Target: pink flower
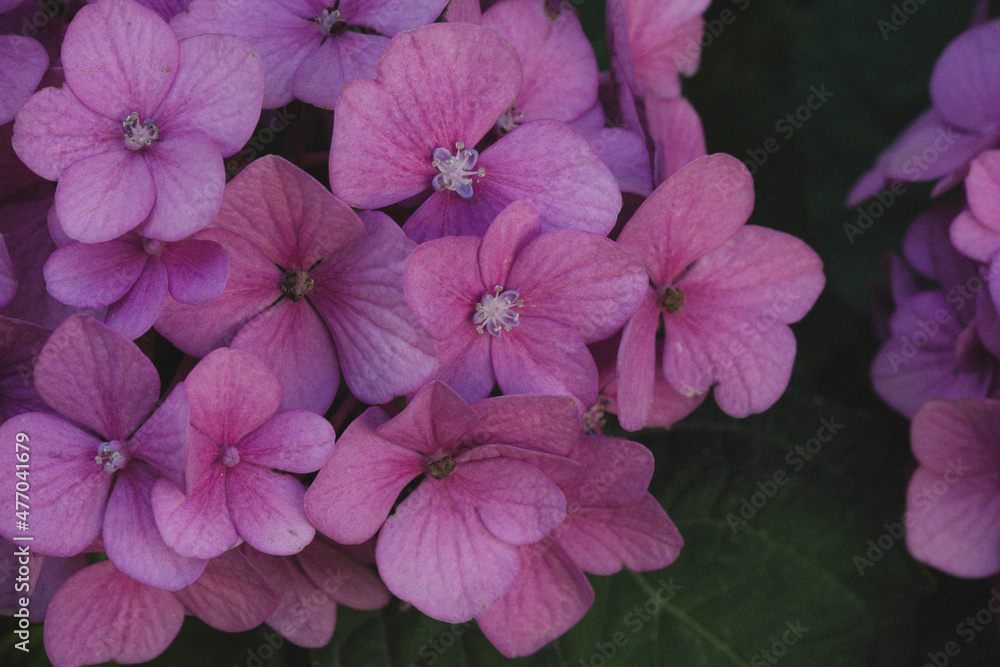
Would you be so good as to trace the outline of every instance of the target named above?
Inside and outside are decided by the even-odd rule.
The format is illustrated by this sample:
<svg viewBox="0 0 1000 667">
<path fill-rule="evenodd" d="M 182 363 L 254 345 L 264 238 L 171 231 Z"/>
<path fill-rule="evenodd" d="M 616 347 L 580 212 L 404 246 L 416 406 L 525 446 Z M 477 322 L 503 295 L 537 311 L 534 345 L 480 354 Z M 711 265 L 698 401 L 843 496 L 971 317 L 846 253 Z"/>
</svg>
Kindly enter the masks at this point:
<svg viewBox="0 0 1000 667">
<path fill-rule="evenodd" d="M 62 88 L 45 88 L 27 101 L 17 116 L 13 141 L 18 156 L 34 171 L 48 180 L 57 180 L 56 205 L 60 222 L 70 238 L 89 243 L 109 241 L 138 226 L 144 236 L 164 241 L 181 240 L 206 225 L 219 206 L 225 181 L 223 158 L 238 151 L 250 136 L 258 118 L 263 85 L 259 59 L 244 40 L 227 35 L 206 35 L 178 41 L 161 17 L 130 0 L 103 0 L 81 9 L 68 27 L 61 54 L 67 83 Z"/>
<path fill-rule="evenodd" d="M 330 189 L 348 204 L 361 208 L 381 208 L 433 189 L 434 191 L 403 225 L 409 237 L 419 242 L 446 235 L 482 236 L 499 212 L 513 201 L 528 200 L 539 210 L 544 230 L 575 228 L 605 235 L 613 228 L 622 199 L 612 175 L 577 130 L 561 122 L 546 119 L 524 123 L 481 153 L 476 147 L 517 100 L 523 77 L 517 55 L 511 46 L 493 31 L 468 24 L 451 23 L 430 25 L 395 37 L 380 62 L 377 79 L 355 81 L 345 88 L 337 104 L 330 156 Z"/>
<path fill-rule="evenodd" d="M 447 0 L 409 0 L 402 2 L 383 0 L 231 0 L 194 0 L 186 13 L 177 16 L 171 24 L 180 37 L 211 33 L 234 34 L 246 39 L 261 57 L 264 66 L 265 80 L 263 107 L 270 108 L 284 106 L 296 98 L 321 107 L 333 108 L 342 89 L 347 83 L 360 78 L 374 78 L 378 62 L 393 35 L 433 22 L 447 4 Z"/>
<path fill-rule="evenodd" d="M 586 437 L 580 439 L 568 457 L 578 465 L 568 466 L 562 461 L 540 458 L 532 462 L 560 487 L 567 499 L 567 517 L 549 537 L 536 544 L 519 547 L 521 571 L 513 587 L 477 619 L 480 628 L 501 653 L 509 657 L 528 656 L 573 626 L 592 605 L 594 592 L 583 571 L 605 575 L 615 574 L 624 566 L 634 571 L 661 569 L 676 560 L 683 542 L 679 532 L 655 499 L 646 491 L 653 472 L 653 455 L 641 445 L 629 441 Z"/>
<path fill-rule="evenodd" d="M 619 243 L 642 260 L 650 280 L 643 302 L 624 330 L 619 355 L 617 385 L 619 417 L 625 429 L 640 429 L 647 421 L 654 398 L 657 333 L 662 318 L 664 329 L 662 372 L 673 390 L 689 398 L 707 392 L 714 384 L 717 404 L 729 415 L 740 417 L 767 409 L 779 398 L 788 383 L 795 354 L 795 338 L 787 325 L 803 318 L 825 285 L 820 258 L 798 238 L 762 227 L 744 225 L 753 207 L 753 182 L 745 167 L 732 156 L 719 154 L 695 160 L 660 186 L 628 222 L 619 237 Z"/>
<path fill-rule="evenodd" d="M 395 223 L 382 213 L 365 213 L 363 220 L 304 171 L 281 158 L 269 155 L 252 163 L 227 185 L 222 207 L 210 226 L 194 238 L 220 244 L 230 256 L 230 276 L 220 297 L 201 306 L 184 305 L 169 297 L 155 328 L 186 353 L 200 357 L 225 344 L 258 356 L 282 382 L 284 408 L 303 408 L 322 414 L 329 408 L 336 393 L 341 371 L 351 392 L 363 402 L 378 404 L 419 389 L 432 376 L 436 363 L 431 342 L 405 304 L 402 285 L 403 264 L 414 247 Z"/>
<path fill-rule="evenodd" d="M 333 455 L 306 493 L 306 513 L 319 531 L 346 545 L 361 543 L 379 532 L 375 555 L 381 577 L 391 592 L 431 616 L 450 622 L 463 622 L 481 613 L 512 586 L 520 570 L 518 547 L 540 541 L 564 520 L 566 505 L 562 492 L 537 468 L 518 459 L 528 454 L 564 455 L 571 449 L 581 431 L 575 402 L 567 397 L 518 396 L 491 398 L 470 406 L 447 386 L 434 381 L 416 394 L 407 408 L 391 420 L 382 408 L 370 408 L 344 431 Z M 394 508 L 397 497 L 414 478 L 424 475 L 420 484 Z"/>
<path fill-rule="evenodd" d="M 643 267 L 609 239 L 575 229 L 543 233 L 538 213 L 528 202 L 516 202 L 507 207 L 490 226 L 484 238 L 448 237 L 426 242 L 417 248 L 407 263 L 403 286 L 407 300 L 420 322 L 436 341 L 440 364 L 436 378 L 448 384 L 469 401 L 487 397 L 496 381 L 504 393 L 573 395 L 586 407 L 597 401 L 597 367 L 586 345 L 611 336 L 624 324 L 641 301 L 648 282 Z"/>
<path fill-rule="evenodd" d="M 191 432 L 186 465 L 186 488 L 165 479 L 158 481 L 151 496 L 156 524 L 166 544 L 184 556 L 206 559 L 218 556 L 243 540 L 259 551 L 284 556 L 301 551 L 313 538 L 315 532 L 303 512 L 304 486 L 288 472 L 303 474 L 317 471 L 330 457 L 335 440 L 332 425 L 320 416 L 303 410 L 278 411 L 282 390 L 277 378 L 255 356 L 236 350 L 218 349 L 207 355 L 184 380 L 191 403 Z"/>
<path fill-rule="evenodd" d="M 1000 402 L 989 399 L 971 399 L 962 401 L 930 401 L 916 413 L 911 426 L 911 441 L 914 454 L 920 465 L 909 482 L 905 522 L 907 547 L 917 559 L 957 577 L 986 577 L 1000 572 L 1000 439 Z"/>
<path fill-rule="evenodd" d="M 160 380 L 151 361 L 131 342 L 89 317 L 73 316 L 55 331 L 43 348 L 34 369 L 35 386 L 43 399 L 59 416 L 37 412 L 18 415 L 0 425 L 0 436 L 13 443 L 20 432 L 30 448 L 32 505 L 30 525 L 34 548 L 45 555 L 68 556 L 80 553 L 101 533 L 109 559 L 125 574 L 150 586 L 176 590 L 194 581 L 205 567 L 204 561 L 180 556 L 167 547 L 156 528 L 149 496 L 157 479 L 164 476 L 180 486 L 184 484 L 183 460 L 188 438 L 188 401 L 184 386 L 179 384 L 157 409 Z M 0 534 L 9 539 L 18 534 L 14 516 L 0 524 Z M 3 450 L 0 460 L 13 471 L 17 462 L 14 446 Z M 0 488 L 14 498 L 16 478 L 12 474 L 0 482 Z"/>
</svg>

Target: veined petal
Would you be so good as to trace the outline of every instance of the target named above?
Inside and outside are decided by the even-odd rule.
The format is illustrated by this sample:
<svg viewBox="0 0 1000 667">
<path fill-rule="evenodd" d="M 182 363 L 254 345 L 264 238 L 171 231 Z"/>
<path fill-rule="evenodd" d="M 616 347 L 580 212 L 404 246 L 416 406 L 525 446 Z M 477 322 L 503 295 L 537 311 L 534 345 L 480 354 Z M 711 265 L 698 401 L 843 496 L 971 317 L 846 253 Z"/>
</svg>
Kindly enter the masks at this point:
<svg viewBox="0 0 1000 667">
<path fill-rule="evenodd" d="M 57 249 L 45 264 L 44 273 L 46 285 L 51 295 L 66 304 L 81 307 L 93 307 L 106 306 L 123 297 L 137 280 L 142 272 L 149 258 L 139 245 L 128 240 L 115 240 L 102 243 L 90 244 L 75 242 Z"/>
<path fill-rule="evenodd" d="M 238 445 L 240 460 L 271 469 L 295 473 L 307 473 L 319 470 L 333 454 L 335 434 L 332 425 L 320 415 L 304 410 L 286 410 L 277 413 L 264 424 L 243 438 Z"/>
<path fill-rule="evenodd" d="M 107 326 L 131 340 L 137 339 L 151 328 L 156 320 L 166 300 L 168 292 L 168 279 L 166 270 L 159 258 L 153 257 L 147 262 L 142 272 L 126 294 L 119 300 L 109 306 L 105 319 Z"/>
<path fill-rule="evenodd" d="M 310 543 L 315 535 L 315 530 L 306 517 L 303 506 L 304 488 L 295 477 L 252 464 L 242 462 L 229 469 L 226 479 L 226 498 L 233 524 L 241 537 L 251 546 L 260 551 L 274 555 L 289 555 L 297 553 Z"/>
<path fill-rule="evenodd" d="M 210 561 L 197 581 L 174 594 L 185 606 L 187 610 L 195 615 L 212 627 L 225 632 L 241 632 L 249 630 L 263 623 L 275 610 L 279 603 L 279 596 L 271 587 L 261 573 L 256 570 L 238 550 L 231 550 Z"/>
<path fill-rule="evenodd" d="M 28 37 L 17 35 L 0 35 L 0 62 L 4 63 L 0 77 L 0 124 L 5 124 L 11 121 L 23 104 L 35 90 L 48 68 L 49 58 L 43 46 L 37 41 Z"/>
</svg>

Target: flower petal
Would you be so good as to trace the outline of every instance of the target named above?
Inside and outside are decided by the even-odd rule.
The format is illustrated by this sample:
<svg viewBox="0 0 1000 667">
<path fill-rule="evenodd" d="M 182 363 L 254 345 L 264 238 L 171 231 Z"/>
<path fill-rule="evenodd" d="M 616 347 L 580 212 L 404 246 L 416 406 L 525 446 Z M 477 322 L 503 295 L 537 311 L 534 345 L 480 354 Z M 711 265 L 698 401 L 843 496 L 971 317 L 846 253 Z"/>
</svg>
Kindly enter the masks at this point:
<svg viewBox="0 0 1000 667">
<path fill-rule="evenodd" d="M 41 352 L 34 371 L 36 386 L 39 393 L 51 407 L 64 416 L 86 426 L 105 438 L 126 440 L 152 411 L 159 396 L 159 377 L 153 364 L 131 341 L 89 317 L 73 315 L 54 332 Z"/>
<path fill-rule="evenodd" d="M 126 295 L 109 307 L 104 321 L 109 327 L 131 340 L 137 339 L 153 326 L 166 300 L 168 289 L 168 279 L 165 267 L 158 258 L 152 258 L 146 265 Z"/>
<path fill-rule="evenodd" d="M 936 63 L 930 80 L 930 94 L 935 107 L 949 123 L 976 133 L 1000 119 L 995 103 L 1000 97 L 1000 75 L 996 72 L 1000 61 L 1000 21 L 994 20 L 966 31 L 948 45 Z"/>
<path fill-rule="evenodd" d="M 511 204 L 501 211 L 488 228 L 479 247 L 478 260 L 482 283 L 488 294 L 498 287 L 507 285 L 510 270 L 526 246 L 541 234 L 541 223 L 538 211 L 533 205 L 526 201 L 519 201 Z"/>
<path fill-rule="evenodd" d="M 460 326 L 472 327 L 471 319 L 477 303 L 486 291 L 478 266 L 478 256 L 480 252 L 480 240 L 453 236 L 421 243 L 407 259 L 403 279 L 403 289 L 410 308 L 423 328 L 436 340 L 448 340 Z"/>
<path fill-rule="evenodd" d="M 264 622 L 275 610 L 279 603 L 279 597 L 264 578 L 238 550 L 232 550 L 211 560 L 198 580 L 174 594 L 188 610 L 212 627 L 225 632 L 243 632 L 254 628 Z"/>
<path fill-rule="evenodd" d="M 404 291 L 404 269 L 407 259 L 413 251 L 413 244 L 387 215 L 377 212 L 363 213 L 366 234 L 338 253 L 325 259 L 312 273 L 316 283 L 309 299 L 333 336 L 341 369 L 348 387 L 359 400 L 371 404 L 387 403 L 397 396 L 414 392 L 430 379 L 437 364 L 431 338 L 422 328 L 406 301 Z"/>
<path fill-rule="evenodd" d="M 66 304 L 81 307 L 93 307 L 106 306 L 124 297 L 139 277 L 150 258 L 139 245 L 129 240 L 114 240 L 108 242 L 92 244 L 73 242 L 56 250 L 45 264 L 44 273 L 47 288 L 50 294 Z"/>
<path fill-rule="evenodd" d="M 136 582 L 117 570 L 111 562 L 104 561 L 87 567 L 70 577 L 53 597 L 46 617 L 45 652 L 54 663 L 60 665 L 98 664 L 113 660 L 122 663 L 137 663 L 151 660 L 164 651 L 178 634 L 184 619 L 184 606 L 172 593 Z"/>
<path fill-rule="evenodd" d="M 28 37 L 17 35 L 0 35 L 0 63 L 4 64 L 0 70 L 0 124 L 5 124 L 13 120 L 17 112 L 38 86 L 49 65 L 49 58 L 43 46 L 37 41 Z"/>
<path fill-rule="evenodd" d="M 295 97 L 324 109 L 333 109 L 344 86 L 355 79 L 375 79 L 379 60 L 389 44 L 389 39 L 381 35 L 372 35 L 343 30 L 338 34 L 327 38 L 304 58 L 298 67 L 292 81 L 292 89 Z"/>
<path fill-rule="evenodd" d="M 341 436 L 331 458 L 321 470 L 306 493 L 305 502 L 307 516 L 319 531 L 338 542 L 346 544 L 359 544 L 369 539 L 379 530 L 399 494 L 411 479 L 425 471 L 424 458 L 421 454 L 395 445 L 381 438 L 374 430 L 388 419 L 382 408 L 372 407 L 352 422 Z"/>
<path fill-rule="evenodd" d="M 391 592 L 429 616 L 451 623 L 464 622 L 480 614 L 511 588 L 519 573 L 520 563 L 516 548 L 493 537 L 483 525 L 475 510 L 453 498 L 445 484 L 425 480 L 399 506 L 383 525 L 376 548 L 376 557 L 380 575 Z"/>
<path fill-rule="evenodd" d="M 196 35 L 180 41 L 178 73 L 168 94 L 159 107 L 156 120 L 173 133 L 199 131 L 209 135 L 224 158 L 234 154 L 251 138 L 260 114 L 264 81 L 260 58 L 246 41 L 229 34 Z"/>
<path fill-rule="evenodd" d="M 0 461 L 11 472 L 0 480 L 0 488 L 13 501 L 16 496 L 16 478 L 17 451 L 30 453 L 30 520 L 31 550 L 54 556 L 70 556 L 82 552 L 99 534 L 112 477 L 95 464 L 95 456 L 102 441 L 57 417 L 35 412 L 13 417 L 0 425 L 0 436 L 10 445 L 0 450 Z M 12 512 L 0 525 L 0 535 L 8 539 L 26 534 L 15 529 L 15 518 Z"/>
<path fill-rule="evenodd" d="M 203 471 L 203 477 L 191 480 L 192 488 L 186 497 L 176 486 L 164 479 L 158 480 L 153 489 L 151 498 L 156 524 L 166 544 L 180 555 L 193 558 L 212 559 L 232 548 L 241 541 L 232 522 L 226 501 L 225 488 L 226 469 L 218 460 L 218 448 L 199 432 L 192 431 L 192 443 L 203 443 L 202 447 L 210 450 L 214 459 Z M 205 456 L 203 451 L 195 455 Z"/>
<path fill-rule="evenodd" d="M 624 429 L 631 431 L 639 430 L 646 425 L 653 404 L 656 373 L 658 369 L 656 362 L 656 335 L 660 322 L 660 308 L 653 290 L 647 288 L 646 295 L 638 310 L 624 327 L 618 355 L 616 382 L 619 421 Z"/>
<path fill-rule="evenodd" d="M 141 121 L 150 118 L 166 95 L 177 74 L 179 59 L 179 49 L 177 39 L 164 20 L 152 11 L 131 0 L 109 0 L 97 4 L 84 6 L 74 18 L 67 30 L 62 48 L 62 61 L 68 86 L 81 101 L 98 114 L 121 121 L 134 112 L 138 113 Z"/>
<path fill-rule="evenodd" d="M 275 470 L 302 474 L 318 471 L 329 459 L 333 453 L 335 434 L 332 425 L 320 415 L 304 410 L 286 410 L 277 413 L 264 424 L 243 438 L 238 445 L 240 460 Z"/>
<path fill-rule="evenodd" d="M 219 296 L 225 288 L 229 269 L 229 256 L 223 247 L 214 241 L 190 239 L 173 244 L 169 244 L 163 248 L 160 257 L 168 273 L 170 295 L 177 301 L 190 305 L 202 305 L 210 302 Z"/>
<path fill-rule="evenodd" d="M 249 463 L 241 463 L 229 469 L 226 479 L 226 495 L 232 521 L 239 535 L 253 548 L 274 555 L 288 555 L 300 552 L 315 537 L 315 530 L 306 517 L 303 507 L 304 488 L 300 482 L 291 475 L 283 474 Z"/>
</svg>

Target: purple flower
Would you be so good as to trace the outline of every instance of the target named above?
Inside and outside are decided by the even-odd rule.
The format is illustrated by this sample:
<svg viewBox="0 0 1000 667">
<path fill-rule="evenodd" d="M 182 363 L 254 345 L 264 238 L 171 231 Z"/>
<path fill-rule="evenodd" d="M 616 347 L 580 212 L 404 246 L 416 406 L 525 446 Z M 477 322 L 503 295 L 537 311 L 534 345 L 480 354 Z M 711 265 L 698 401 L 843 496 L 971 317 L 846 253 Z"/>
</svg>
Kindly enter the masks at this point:
<svg viewBox="0 0 1000 667">
<path fill-rule="evenodd" d="M 45 264 L 44 275 L 49 293 L 63 303 L 78 307 L 108 307 L 105 323 L 128 338 L 136 339 L 152 327 L 166 300 L 168 293 L 177 301 L 193 305 L 208 303 L 222 293 L 228 273 L 229 258 L 222 246 L 215 242 L 203 240 L 187 240 L 171 243 L 145 238 L 134 232 L 130 232 L 115 240 L 92 244 L 74 242 L 57 249 Z"/>
<path fill-rule="evenodd" d="M 911 427 L 912 450 L 920 465 L 909 482 L 905 522 L 907 546 L 916 559 L 956 576 L 967 577 L 986 577 L 1000 572 L 1000 439 L 1000 402 L 989 399 L 973 399 L 961 401 L 930 401 L 915 414 Z"/>
<path fill-rule="evenodd" d="M 49 337 L 50 331 L 44 328 L 28 322 L 0 316 L 0 422 L 26 412 L 49 412 L 49 408 L 36 391 L 33 378 L 33 370 L 41 350 Z"/>
<path fill-rule="evenodd" d="M 528 202 L 516 202 L 505 209 L 490 226 L 484 238 L 448 237 L 426 242 L 417 248 L 407 263 L 403 284 L 407 300 L 423 327 L 435 338 L 440 364 L 436 378 L 450 385 L 468 401 L 487 397 L 496 381 L 504 393 L 574 395 L 585 407 L 597 402 L 597 366 L 586 345 L 611 336 L 624 324 L 641 301 L 648 282 L 643 267 L 609 239 L 573 229 L 543 233 L 537 210 Z"/>
<path fill-rule="evenodd" d="M 479 626 L 494 645 L 508 658 L 529 655 L 573 626 L 592 605 L 594 592 L 583 571 L 610 576 L 625 567 L 635 571 L 661 569 L 676 560 L 683 543 L 680 534 L 655 499 L 646 491 L 653 472 L 653 456 L 643 446 L 629 441 L 600 438 L 581 438 L 568 457 L 578 465 L 568 466 L 562 461 L 547 459 L 533 461 L 563 492 L 567 501 L 567 517 L 549 537 L 536 544 L 519 547 L 521 571 L 513 587 L 477 619 Z"/>
<path fill-rule="evenodd" d="M 447 0 L 407 0 L 403 2 L 384 0 L 243 0 L 194 0 L 186 13 L 178 16 L 170 23 L 180 37 L 209 33 L 234 34 L 246 39 L 262 59 L 265 77 L 263 107 L 270 108 L 284 106 L 296 98 L 321 107 L 333 108 L 343 86 L 357 78 L 374 78 L 377 64 L 393 35 L 433 22 L 447 4 Z"/>
<path fill-rule="evenodd" d="M 16 35 L 0 35 L 0 125 L 10 122 L 23 104 L 34 92 L 48 68 L 49 58 L 41 44 L 34 39 Z"/>
<path fill-rule="evenodd" d="M 935 196 L 964 178 L 969 161 L 982 151 L 995 146 L 1000 138 L 1000 21 L 995 20 L 971 28 L 955 39 L 944 51 L 935 65 L 930 82 L 931 108 L 919 117 L 879 156 L 873 169 L 861 177 L 848 196 L 847 205 L 853 206 L 876 194 L 892 181 L 923 181 L 940 179 L 934 190 Z"/>
<path fill-rule="evenodd" d="M 431 342 L 405 304 L 402 286 L 403 265 L 413 246 L 395 223 L 382 213 L 365 213 L 363 220 L 309 175 L 280 157 L 267 156 L 252 163 L 227 185 L 222 208 L 210 227 L 195 238 L 219 243 L 230 256 L 230 275 L 222 295 L 207 305 L 189 306 L 168 298 L 155 328 L 185 352 L 201 358 L 214 348 L 227 345 L 247 351 L 262 359 L 280 380 L 284 391 L 282 406 L 324 413 L 331 405 L 342 373 L 354 396 L 373 405 L 418 390 L 432 375 L 436 363 Z"/>
<path fill-rule="evenodd" d="M 263 85 L 259 59 L 246 42 L 230 35 L 205 35 L 178 41 L 161 17 L 130 0 L 105 0 L 82 8 L 68 27 L 61 54 L 67 82 L 63 88 L 45 88 L 27 101 L 17 116 L 13 141 L 18 156 L 39 175 L 58 182 L 55 201 L 60 221 L 69 237 L 88 243 L 109 241 L 138 226 L 143 236 L 164 241 L 181 240 L 206 225 L 218 207 L 225 180 L 223 157 L 237 152 L 249 138 L 258 119 Z"/>
<path fill-rule="evenodd" d="M 719 154 L 695 160 L 660 186 L 628 222 L 619 237 L 618 243 L 641 259 L 650 278 L 644 301 L 624 329 L 619 354 L 617 386 L 619 417 L 623 426 L 631 431 L 646 425 L 653 400 L 656 365 L 657 330 L 662 317 L 664 329 L 662 372 L 675 391 L 689 398 L 704 393 L 715 384 L 715 401 L 729 415 L 741 417 L 768 409 L 781 395 L 788 383 L 795 354 L 795 338 L 787 325 L 801 319 L 812 306 L 824 286 L 821 259 L 798 238 L 762 227 L 744 225 L 753 207 L 753 182 L 744 165 L 731 156 Z"/>
<path fill-rule="evenodd" d="M 945 206 L 932 209 L 915 220 L 906 237 L 904 251 L 907 261 L 924 277 L 938 282 L 938 289 L 922 289 L 911 294 L 909 290 L 897 290 L 903 298 L 889 321 L 890 336 L 874 359 L 871 371 L 873 387 L 883 400 L 905 416 L 910 417 L 928 400 L 982 397 L 990 394 L 996 375 L 996 363 L 987 350 L 1000 351 L 1000 326 L 983 278 L 988 276 L 976 263 L 958 254 L 948 241 L 948 224 L 958 211 L 958 207 Z"/>
<path fill-rule="evenodd" d="M 434 618 L 460 623 L 481 613 L 512 586 L 521 568 L 517 547 L 538 542 L 564 520 L 566 507 L 563 493 L 536 467 L 517 459 L 531 452 L 561 456 L 570 450 L 581 432 L 576 403 L 568 397 L 518 396 L 491 398 L 470 406 L 445 385 L 434 381 L 416 394 L 407 408 L 391 420 L 382 408 L 370 408 L 344 431 L 333 455 L 306 493 L 306 513 L 319 531 L 346 545 L 361 543 L 379 532 L 375 553 L 379 571 L 389 591 Z M 422 482 L 393 510 L 397 497 L 414 478 L 423 475 Z"/>
<path fill-rule="evenodd" d="M 349 555 L 345 550 L 319 536 L 299 553 L 288 557 L 271 556 L 242 545 L 240 549 L 250 562 L 257 567 L 280 596 L 280 602 L 266 622 L 286 638 L 300 646 L 314 648 L 326 646 L 331 640 L 335 627 L 337 604 L 364 610 L 381 608 L 389 602 L 390 594 L 374 571 Z"/>
<path fill-rule="evenodd" d="M 446 235 L 481 235 L 501 210 L 514 201 L 530 200 L 540 212 L 544 229 L 576 228 L 605 235 L 613 228 L 622 199 L 612 175 L 577 130 L 559 121 L 541 120 L 524 123 L 485 150 L 479 144 L 516 101 L 522 82 L 517 52 L 494 31 L 464 23 L 429 25 L 393 38 L 381 62 L 377 79 L 356 81 L 345 88 L 337 104 L 330 157 L 331 191 L 350 205 L 361 208 L 380 208 L 433 189 L 434 191 L 403 225 L 408 236 L 418 242 Z"/>
<path fill-rule="evenodd" d="M 33 370 L 37 392 L 59 416 L 37 412 L 18 415 L 0 425 L 0 436 L 13 443 L 19 432 L 29 448 L 32 507 L 30 526 L 34 548 L 45 555 L 66 556 L 78 554 L 102 533 L 107 555 L 119 570 L 148 585 L 175 590 L 194 581 L 204 568 L 204 561 L 179 556 L 167 547 L 156 528 L 149 496 L 157 479 L 164 476 L 180 486 L 184 483 L 183 461 L 188 437 L 188 399 L 181 384 L 157 407 L 160 380 L 151 361 L 131 342 L 89 317 L 73 316 L 54 332 L 42 350 Z M 11 470 L 17 470 L 15 447 L 4 448 L 1 461 Z M 13 517 L 0 524 L 0 534 L 9 539 L 18 534 Z M 16 477 L 9 475 L 0 482 L 2 490 L 14 498 Z"/>
<path fill-rule="evenodd" d="M 282 396 L 280 381 L 254 356 L 237 350 L 219 349 L 207 355 L 190 373 L 184 382 L 191 404 L 191 427 L 186 466 L 187 488 L 162 478 L 153 488 L 152 501 L 156 523 L 166 544 L 184 556 L 206 559 L 216 557 L 244 540 L 259 551 L 280 556 L 300 552 L 313 538 L 315 531 L 303 514 L 303 484 L 287 472 L 305 474 L 318 470 L 331 456 L 335 435 L 331 424 L 318 415 L 302 410 L 278 411 Z"/>
<path fill-rule="evenodd" d="M 135 0 L 140 4 L 156 12 L 162 18 L 166 21 L 169 21 L 178 14 L 186 11 L 192 0 Z M 88 3 L 93 3 L 101 0 L 87 0 Z"/>
</svg>

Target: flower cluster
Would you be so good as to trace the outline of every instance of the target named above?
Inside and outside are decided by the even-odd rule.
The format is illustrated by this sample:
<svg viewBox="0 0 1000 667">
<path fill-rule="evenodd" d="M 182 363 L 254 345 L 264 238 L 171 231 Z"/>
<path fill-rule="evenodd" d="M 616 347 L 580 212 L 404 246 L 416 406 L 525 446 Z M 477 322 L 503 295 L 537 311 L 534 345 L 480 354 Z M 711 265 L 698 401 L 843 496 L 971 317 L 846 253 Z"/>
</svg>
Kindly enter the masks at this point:
<svg viewBox="0 0 1000 667">
<path fill-rule="evenodd" d="M 1000 245 L 1000 20 L 986 21 L 981 2 L 971 28 L 956 38 L 939 57 L 930 80 L 931 109 L 923 114 L 878 157 L 874 169 L 862 177 L 848 198 L 852 205 L 888 188 L 898 190 L 902 182 L 936 180 L 935 196 L 964 183 L 964 192 L 955 192 L 957 203 L 940 204 L 920 215 L 908 229 L 902 255 L 887 258 L 891 284 L 881 297 L 879 321 L 883 342 L 872 366 L 872 382 L 877 393 L 898 412 L 911 420 L 911 445 L 919 466 L 911 479 L 907 495 L 906 540 L 914 557 L 956 576 L 981 577 L 1000 573 L 1000 440 L 997 434 L 1000 423 L 1000 266 L 997 255 Z"/>
<path fill-rule="evenodd" d="M 529 655 L 573 626 L 595 600 L 587 574 L 664 568 L 678 557 L 683 538 L 648 490 L 654 457 L 643 445 L 604 433 L 605 413 L 615 413 L 626 430 L 670 425 L 693 411 L 712 389 L 720 409 L 738 418 L 770 408 L 787 386 L 796 350 L 790 326 L 809 311 L 824 285 L 821 261 L 803 241 L 748 223 L 755 193 L 747 168 L 727 154 L 707 155 L 698 114 L 680 94 L 680 76 L 695 74 L 703 3 L 608 0 L 613 72 L 603 76 L 571 6 L 549 0 L 362 1 L 197 0 L 182 2 L 69 2 L 44 39 L 0 36 L 0 164 L 0 443 L 29 442 L 30 462 L 14 447 L 0 447 L 0 493 L 7 499 L 30 487 L 30 512 L 0 521 L 0 536 L 9 541 L 31 535 L 31 621 L 45 620 L 45 649 L 55 666 L 149 660 L 165 650 L 188 613 L 225 632 L 240 632 L 265 622 L 297 645 L 320 648 L 332 639 L 336 604 L 375 610 L 395 598 L 448 623 L 475 620 L 505 656 Z M 264 111 L 292 103 L 318 121 L 299 135 L 301 145 L 258 158 L 228 180 L 223 161 L 248 145 Z M 2 25 L 13 25 L 24 3 L 0 3 Z"/>
</svg>

